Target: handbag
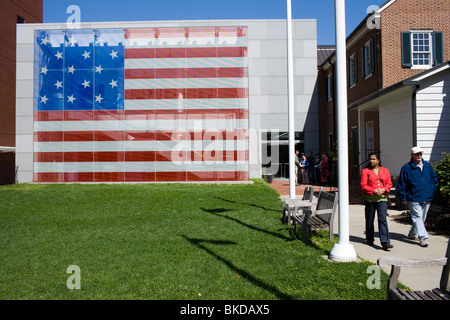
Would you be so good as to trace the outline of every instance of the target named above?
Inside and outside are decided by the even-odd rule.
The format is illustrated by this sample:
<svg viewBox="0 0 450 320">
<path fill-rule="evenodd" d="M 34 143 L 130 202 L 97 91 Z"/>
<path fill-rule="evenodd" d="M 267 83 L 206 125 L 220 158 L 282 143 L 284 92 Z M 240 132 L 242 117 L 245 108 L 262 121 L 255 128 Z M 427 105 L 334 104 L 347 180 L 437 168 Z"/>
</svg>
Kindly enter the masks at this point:
<svg viewBox="0 0 450 320">
<path fill-rule="evenodd" d="M 382 183 L 383 187 L 385 187 L 385 185 L 378 175 L 374 170 L 372 170 L 375 174 L 381 183 Z"/>
</svg>

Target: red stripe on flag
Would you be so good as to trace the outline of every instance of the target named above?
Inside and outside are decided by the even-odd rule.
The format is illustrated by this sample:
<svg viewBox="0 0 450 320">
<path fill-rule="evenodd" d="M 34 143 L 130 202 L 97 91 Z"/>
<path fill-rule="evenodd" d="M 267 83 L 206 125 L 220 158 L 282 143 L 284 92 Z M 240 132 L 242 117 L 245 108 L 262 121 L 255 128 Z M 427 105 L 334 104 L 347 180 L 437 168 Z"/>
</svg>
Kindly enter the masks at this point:
<svg viewBox="0 0 450 320">
<path fill-rule="evenodd" d="M 186 89 L 125 89 L 125 99 L 135 100 L 136 99 L 178 99 L 181 97 L 185 99 L 211 99 L 244 98 L 248 97 L 248 88 L 205 88 L 193 89 L 190 88 Z"/>
<path fill-rule="evenodd" d="M 117 120 L 143 120 L 152 119 L 156 120 L 179 119 L 199 119 L 215 117 L 222 119 L 248 119 L 248 109 L 184 109 L 180 110 L 176 109 L 149 109 L 147 110 L 128 110 L 74 111 L 35 111 L 35 121 L 94 121 Z"/>
<path fill-rule="evenodd" d="M 243 57 L 247 57 L 247 47 L 201 47 L 191 48 L 188 47 L 184 48 L 125 48 L 125 59 L 138 59 L 169 58 L 214 58 Z"/>
<path fill-rule="evenodd" d="M 93 152 L 34 152 L 34 162 L 155 162 L 153 161 L 164 162 L 193 161 L 227 162 L 225 161 L 246 161 L 248 157 L 248 153 L 243 150 L 235 151 L 210 150 L 206 151 L 121 151 L 101 152 L 97 151 Z"/>
<path fill-rule="evenodd" d="M 248 77 L 248 68 L 231 67 L 233 68 L 178 68 L 156 69 L 125 69 L 125 79 L 155 79 L 178 78 L 176 79 L 185 78 L 243 78 Z"/>
<path fill-rule="evenodd" d="M 139 182 L 176 181 L 180 182 L 187 181 L 245 181 L 249 179 L 249 174 L 245 171 L 233 171 L 229 172 L 100 172 L 48 173 L 34 173 L 34 181 L 43 182 Z"/>
</svg>

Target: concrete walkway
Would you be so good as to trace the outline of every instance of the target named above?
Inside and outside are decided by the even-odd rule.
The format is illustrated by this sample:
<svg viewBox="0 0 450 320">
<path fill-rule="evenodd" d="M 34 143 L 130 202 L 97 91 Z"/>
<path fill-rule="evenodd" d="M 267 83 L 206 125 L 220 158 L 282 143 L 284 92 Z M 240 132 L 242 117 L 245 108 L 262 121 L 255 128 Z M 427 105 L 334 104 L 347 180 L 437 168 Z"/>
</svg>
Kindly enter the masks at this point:
<svg viewBox="0 0 450 320">
<path fill-rule="evenodd" d="M 421 258 L 444 257 L 447 247 L 448 239 L 442 236 L 437 236 L 429 234 L 428 242 L 429 246 L 425 248 L 419 246 L 419 242 L 411 240 L 407 238 L 411 225 L 398 222 L 392 219 L 396 216 L 401 215 L 402 211 L 388 209 L 388 226 L 391 239 L 391 243 L 394 247 L 388 251 L 382 250 L 377 231 L 375 235 L 375 242 L 374 246 L 367 245 L 365 239 L 365 228 L 364 205 L 359 205 L 353 204 L 349 206 L 349 217 L 350 243 L 354 246 L 357 256 L 363 259 L 376 263 L 377 259 L 383 256 L 392 256 L 415 259 Z M 434 267 L 430 268 L 402 268 L 399 279 L 400 282 L 413 290 L 424 290 L 439 287 L 440 278 L 442 271 L 442 267 Z M 383 271 L 390 273 L 390 266 Z M 375 230 L 378 230 L 378 224 L 375 220 Z M 338 219 L 336 217 L 335 226 L 338 226 Z"/>
<path fill-rule="evenodd" d="M 375 219 L 375 244 L 372 246 L 367 245 L 365 239 L 365 226 L 364 205 L 360 204 L 350 204 L 349 209 L 349 222 L 350 242 L 353 246 L 359 258 L 370 261 L 376 264 L 378 258 L 385 256 L 392 256 L 415 259 L 420 258 L 442 257 L 445 255 L 449 239 L 445 237 L 429 234 L 428 247 L 424 248 L 419 246 L 418 242 L 406 238 L 412 225 L 397 222 L 393 218 L 401 214 L 403 211 L 388 209 L 388 225 L 391 239 L 391 243 L 394 247 L 388 251 L 383 250 L 378 236 L 378 225 Z M 400 282 L 411 289 L 416 291 L 439 287 L 440 278 L 442 271 L 442 267 L 434 267 L 430 268 L 402 268 L 399 279 Z M 282 199 L 289 196 L 288 187 L 286 192 L 285 185 L 289 183 L 286 180 L 279 181 L 275 180 L 269 185 L 280 193 Z M 304 187 L 300 186 L 296 188 L 296 196 L 301 199 Z M 339 231 L 338 222 L 339 216 L 337 213 L 335 221 L 335 232 L 337 235 Z M 390 273 L 390 266 L 383 271 Z M 328 191 L 328 186 L 324 191 Z M 315 186 L 315 190 L 319 187 Z"/>
</svg>

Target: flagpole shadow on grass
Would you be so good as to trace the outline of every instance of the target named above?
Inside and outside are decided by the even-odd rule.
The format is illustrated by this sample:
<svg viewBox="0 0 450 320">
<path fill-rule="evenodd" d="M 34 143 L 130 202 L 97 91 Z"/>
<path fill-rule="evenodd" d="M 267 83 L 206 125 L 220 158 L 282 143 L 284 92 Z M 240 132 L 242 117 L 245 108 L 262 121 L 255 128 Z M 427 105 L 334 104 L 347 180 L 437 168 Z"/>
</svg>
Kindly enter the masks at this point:
<svg viewBox="0 0 450 320">
<path fill-rule="evenodd" d="M 220 197 L 215 196 L 211 197 L 213 198 L 224 201 L 230 203 L 236 204 L 245 205 L 253 207 L 267 211 L 280 212 L 281 209 L 279 210 L 272 209 L 254 204 L 250 203 L 237 202 L 232 200 L 227 199 Z"/>
<path fill-rule="evenodd" d="M 204 211 L 226 219 L 228 219 L 244 226 L 252 230 L 262 232 L 269 235 L 279 238 L 286 241 L 291 241 L 293 240 L 289 237 L 284 236 L 278 233 L 273 232 L 260 228 L 254 226 L 241 221 L 235 218 L 225 215 L 219 214 L 221 213 L 229 211 L 233 211 L 231 209 L 219 208 L 211 209 L 199 208 Z"/>
<path fill-rule="evenodd" d="M 233 245 L 238 244 L 232 241 L 220 240 L 216 240 L 198 239 L 190 238 L 184 235 L 182 235 L 188 242 L 203 250 L 207 253 L 226 265 L 227 267 L 235 272 L 245 279 L 257 286 L 275 295 L 280 299 L 285 300 L 293 300 L 294 298 L 280 291 L 276 288 L 256 278 L 246 271 L 234 265 L 233 263 L 217 254 L 202 244 L 203 243 L 208 243 L 216 245 Z"/>
</svg>

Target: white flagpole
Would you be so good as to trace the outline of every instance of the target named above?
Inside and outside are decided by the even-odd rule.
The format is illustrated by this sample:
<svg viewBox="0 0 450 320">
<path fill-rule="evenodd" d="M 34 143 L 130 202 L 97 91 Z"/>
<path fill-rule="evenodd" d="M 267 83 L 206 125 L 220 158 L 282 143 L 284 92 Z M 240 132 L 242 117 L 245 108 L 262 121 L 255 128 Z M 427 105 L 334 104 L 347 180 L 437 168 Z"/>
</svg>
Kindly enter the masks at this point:
<svg viewBox="0 0 450 320">
<path fill-rule="evenodd" d="M 337 87 L 338 144 L 338 172 L 339 230 L 339 241 L 334 246 L 330 253 L 330 260 L 343 262 L 356 260 L 356 253 L 353 247 L 349 242 L 349 203 L 348 160 L 347 105 L 347 90 L 346 86 L 347 82 L 346 69 L 346 45 L 345 22 L 345 0 L 335 0 L 336 61 L 337 65 L 336 83 Z"/>
<path fill-rule="evenodd" d="M 295 191 L 295 139 L 294 114 L 295 116 L 294 107 L 294 82 L 293 59 L 292 32 L 292 24 L 291 1 L 287 0 L 286 2 L 287 6 L 287 49 L 288 81 L 288 120 L 289 142 L 289 191 L 290 199 L 295 199 L 296 196 Z"/>
</svg>

